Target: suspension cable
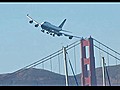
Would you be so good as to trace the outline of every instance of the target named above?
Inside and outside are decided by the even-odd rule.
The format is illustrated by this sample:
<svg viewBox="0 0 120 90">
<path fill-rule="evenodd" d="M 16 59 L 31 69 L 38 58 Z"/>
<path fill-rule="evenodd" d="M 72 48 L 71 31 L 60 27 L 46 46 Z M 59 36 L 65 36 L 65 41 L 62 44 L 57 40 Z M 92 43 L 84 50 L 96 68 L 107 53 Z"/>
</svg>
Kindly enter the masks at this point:
<svg viewBox="0 0 120 90">
<path fill-rule="evenodd" d="M 42 67 L 44 70 L 44 63 L 42 63 Z"/>
<path fill-rule="evenodd" d="M 108 67 L 109 65 L 109 54 L 107 54 L 107 55 Z M 108 49 L 107 47 L 107 52 L 109 52 Z"/>
<path fill-rule="evenodd" d="M 40 59 L 37 61 L 26 66 L 18 70 L 17 71 L 16 73 L 22 72 L 22 71 L 26 69 L 26 70 L 30 68 L 32 68 L 36 66 L 49 60 L 52 58 L 53 58 L 59 54 L 61 54 L 63 52 L 61 48 L 60 50 L 57 51 L 41 59 Z M 72 48 L 73 48 L 72 44 L 73 45 L 75 46 L 79 44 L 80 43 L 76 44 L 79 40 L 76 41 L 66 47 L 67 49 L 68 50 Z M 11 73 L 10 75 L 12 75 Z M 75 44 L 76 45 L 74 45 L 74 44 Z M 71 47 L 70 48 L 70 46 L 71 46 Z M 56 55 L 56 53 L 57 53 L 57 54 Z M 7 76 L 6 77 L 7 79 Z"/>
<path fill-rule="evenodd" d="M 75 74 L 77 72 L 76 67 L 76 57 L 75 46 L 74 47 L 74 54 L 75 66 Z"/>
<path fill-rule="evenodd" d="M 60 62 L 60 58 L 58 53 L 58 57 L 59 69 L 59 75 L 60 73 L 60 64 L 61 66 Z"/>
<path fill-rule="evenodd" d="M 82 42 L 78 42 L 80 43 L 74 44 L 74 46 L 68 47 L 69 46 L 65 47 L 68 49 L 65 50 L 68 50 L 80 44 Z"/>
<path fill-rule="evenodd" d="M 108 79 L 109 84 L 111 87 L 111 84 L 108 72 L 107 66 L 104 68 L 106 68 L 106 72 Z"/>
<path fill-rule="evenodd" d="M 109 84 L 111 87 L 111 84 L 109 76 L 108 69 L 106 65 L 106 62 L 105 64 L 105 69 L 108 79 Z M 103 56 L 102 58 L 105 60 Z M 106 81 L 106 80 L 105 79 L 105 81 Z"/>
<path fill-rule="evenodd" d="M 116 78 L 117 81 L 117 85 L 118 83 L 118 75 L 116 75 L 117 80 Z M 116 61 L 116 67 L 118 64 L 117 59 Z M 115 52 L 116 56 L 117 58 L 117 54 Z"/>
<path fill-rule="evenodd" d="M 99 57 L 100 67 L 102 67 L 101 57 L 101 53 L 99 48 Z M 99 47 L 100 49 L 100 45 L 99 43 Z"/>
<path fill-rule="evenodd" d="M 41 59 L 31 64 L 24 67 L 25 68 L 27 68 L 37 63 L 38 63 L 43 60 L 55 54 L 60 52 L 61 51 L 63 50 L 61 49 L 57 51 Z"/>
<path fill-rule="evenodd" d="M 50 63 L 51 71 L 52 73 L 52 60 L 50 58 Z"/>
<path fill-rule="evenodd" d="M 73 69 L 72 64 L 71 64 L 69 56 L 68 57 L 69 63 L 73 74 L 74 76 L 75 81 L 76 81 L 77 86 L 78 86 L 78 82 Z M 66 54 L 68 55 L 67 51 Z"/>
<path fill-rule="evenodd" d="M 53 55 L 60 52 L 60 54 L 62 53 L 61 51 L 62 51 L 62 49 L 59 50 L 29 65 L 25 66 L 24 68 L 26 68 L 29 67 L 33 65 L 34 66 L 34 64 L 39 63 L 41 61 Z M 76 45 L 79 45 L 74 43 L 76 43 L 78 42 L 78 40 L 67 46 L 67 47 L 70 47 L 70 48 L 67 49 L 68 50 L 71 49 L 73 47 L 72 45 L 76 46 Z M 75 44 L 75 45 L 74 44 Z M 70 46 L 71 46 L 71 47 Z M 35 65 L 36 66 L 36 65 Z"/>
<path fill-rule="evenodd" d="M 120 62 L 120 59 L 106 51 L 95 45 L 94 46 L 99 49 L 113 57 L 119 60 Z"/>
<path fill-rule="evenodd" d="M 117 52 L 104 44 L 93 38 L 93 40 L 94 40 L 107 48 L 116 53 L 119 55 L 120 55 L 120 53 Z"/>
<path fill-rule="evenodd" d="M 58 54 L 61 54 L 63 52 L 62 49 L 61 49 L 54 53 L 40 60 L 39 60 L 32 64 L 31 64 L 25 67 L 25 68 L 29 66 L 34 67 L 37 66 L 39 64 L 43 63 L 43 62 L 48 61 L 50 59 L 58 55 Z M 70 49 L 72 48 L 75 46 L 81 43 L 77 43 L 78 41 L 75 42 L 71 44 L 69 46 L 71 46 L 69 49 L 68 46 L 66 47 L 68 51 Z M 43 59 L 48 58 L 48 59 L 45 60 Z M 75 44 L 74 46 L 71 46 L 72 45 Z M 77 43 L 76 45 L 75 43 Z M 56 55 L 54 55 L 55 53 Z M 52 56 L 51 58 L 50 56 Z M 48 58 L 49 56 L 50 58 Z M 44 60 L 44 61 L 42 61 L 42 60 Z M 39 62 L 38 64 L 37 62 Z M 33 64 L 35 64 L 34 66 Z M 37 64 L 34 63 L 37 63 Z M 33 65 L 33 66 L 30 65 Z M 60 52 L 58 53 L 58 52 Z M 57 53 L 57 54 L 56 54 Z M 53 56 L 52 56 L 53 55 Z M 40 62 L 41 61 L 41 62 Z"/>
</svg>

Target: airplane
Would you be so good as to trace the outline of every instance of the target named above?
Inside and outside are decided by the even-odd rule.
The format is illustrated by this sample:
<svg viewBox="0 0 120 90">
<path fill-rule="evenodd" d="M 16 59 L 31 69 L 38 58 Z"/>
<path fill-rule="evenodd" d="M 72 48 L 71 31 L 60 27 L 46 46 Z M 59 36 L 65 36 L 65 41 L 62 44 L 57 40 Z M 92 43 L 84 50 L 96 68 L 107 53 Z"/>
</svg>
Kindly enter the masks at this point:
<svg viewBox="0 0 120 90">
<path fill-rule="evenodd" d="M 64 33 L 63 33 L 60 31 L 72 33 L 69 31 L 63 30 L 62 28 L 64 24 L 66 21 L 66 19 L 64 19 L 62 23 L 58 26 L 56 26 L 46 21 L 41 23 L 40 23 L 35 20 L 28 14 L 27 13 L 27 17 L 31 20 L 29 22 L 30 24 L 35 23 L 35 27 L 37 27 L 41 26 L 42 30 L 40 31 L 44 33 L 46 30 L 46 33 L 52 35 L 54 38 L 55 35 L 60 36 L 64 36 L 62 35 L 69 37 L 69 39 L 72 39 L 74 37 L 79 38 L 79 37 L 71 35 Z"/>
</svg>

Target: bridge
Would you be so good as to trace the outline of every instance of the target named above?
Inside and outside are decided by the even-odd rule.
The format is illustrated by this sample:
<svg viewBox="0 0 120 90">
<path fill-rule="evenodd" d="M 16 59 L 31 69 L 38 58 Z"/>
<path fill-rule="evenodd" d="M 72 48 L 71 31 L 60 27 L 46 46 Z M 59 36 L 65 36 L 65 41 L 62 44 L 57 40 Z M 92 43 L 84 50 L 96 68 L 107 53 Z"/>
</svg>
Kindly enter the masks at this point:
<svg viewBox="0 0 120 90">
<path fill-rule="evenodd" d="M 45 57 L 38 60 L 22 68 L 17 72 L 19 72 L 23 71 L 25 69 L 33 68 L 33 67 L 45 69 L 54 72 L 65 75 L 66 86 L 69 86 L 69 83 L 68 76 L 73 75 L 77 87 L 78 86 L 80 85 L 79 82 L 81 82 L 81 87 L 82 86 L 98 86 L 96 77 L 96 73 L 95 68 L 100 67 L 102 67 L 101 72 L 103 77 L 101 81 L 103 86 L 112 86 L 112 82 L 110 77 L 109 72 L 110 71 L 108 67 L 114 65 L 119 65 L 120 57 L 120 53 L 119 53 L 113 49 L 108 46 L 104 44 L 98 40 L 90 36 L 89 38 L 81 38 L 78 40 L 68 45 L 61 47 L 62 48 L 54 52 L 49 55 L 45 56 Z M 79 81 L 76 77 L 77 73 L 78 74 L 81 73 L 81 81 Z M 49 64 L 49 68 L 46 68 L 46 64 L 48 66 Z M 63 67 L 65 68 L 60 68 Z"/>
</svg>

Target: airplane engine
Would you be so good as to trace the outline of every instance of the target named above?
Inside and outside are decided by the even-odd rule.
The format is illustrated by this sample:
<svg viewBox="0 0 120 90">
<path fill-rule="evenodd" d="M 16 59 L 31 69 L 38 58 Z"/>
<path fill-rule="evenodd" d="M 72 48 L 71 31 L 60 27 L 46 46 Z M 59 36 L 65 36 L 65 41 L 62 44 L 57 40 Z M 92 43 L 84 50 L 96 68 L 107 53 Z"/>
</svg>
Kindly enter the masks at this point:
<svg viewBox="0 0 120 90">
<path fill-rule="evenodd" d="M 33 22 L 33 21 L 32 19 L 31 21 L 28 22 L 32 24 Z"/>
<path fill-rule="evenodd" d="M 62 33 L 58 33 L 57 36 L 62 36 Z"/>
<path fill-rule="evenodd" d="M 40 24 L 36 24 L 35 27 L 38 27 L 39 25 Z"/>
<path fill-rule="evenodd" d="M 55 37 L 55 34 L 53 34 L 53 37 Z"/>
<path fill-rule="evenodd" d="M 43 32 L 44 34 L 44 30 L 40 30 Z"/>
<path fill-rule="evenodd" d="M 74 36 L 69 36 L 69 39 L 72 39 L 73 37 Z"/>
<path fill-rule="evenodd" d="M 49 34 L 52 35 L 52 33 Z"/>
<path fill-rule="evenodd" d="M 60 36 L 60 34 L 57 34 L 57 36 Z"/>
<path fill-rule="evenodd" d="M 49 34 L 49 32 L 45 32 L 48 34 Z"/>
</svg>

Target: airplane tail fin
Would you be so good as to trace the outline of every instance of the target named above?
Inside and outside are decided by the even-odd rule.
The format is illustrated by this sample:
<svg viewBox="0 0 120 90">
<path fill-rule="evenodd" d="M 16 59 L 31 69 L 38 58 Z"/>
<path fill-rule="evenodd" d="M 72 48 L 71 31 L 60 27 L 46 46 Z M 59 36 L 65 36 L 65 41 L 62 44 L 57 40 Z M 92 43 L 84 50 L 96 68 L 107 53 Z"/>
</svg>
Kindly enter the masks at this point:
<svg viewBox="0 0 120 90">
<path fill-rule="evenodd" d="M 62 28 L 66 20 L 65 18 L 64 21 L 58 26 L 61 28 Z"/>
</svg>

